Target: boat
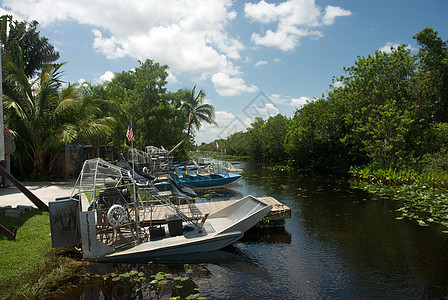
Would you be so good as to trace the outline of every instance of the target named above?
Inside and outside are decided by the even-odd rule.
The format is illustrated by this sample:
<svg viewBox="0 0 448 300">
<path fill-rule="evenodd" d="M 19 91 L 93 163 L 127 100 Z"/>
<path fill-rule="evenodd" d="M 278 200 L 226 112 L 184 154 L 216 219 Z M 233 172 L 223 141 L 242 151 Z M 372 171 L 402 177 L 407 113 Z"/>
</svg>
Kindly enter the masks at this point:
<svg viewBox="0 0 448 300">
<path fill-rule="evenodd" d="M 207 158 L 203 158 L 199 157 L 197 162 L 193 161 L 194 164 L 199 168 L 205 168 L 218 170 L 223 168 L 229 172 L 239 174 L 243 173 L 243 169 L 235 167 L 235 165 L 228 161 L 223 161 L 215 159 Z"/>
<path fill-rule="evenodd" d="M 237 182 L 242 179 L 242 175 L 229 172 L 227 172 L 224 174 L 217 173 L 201 174 L 191 172 L 189 173 L 169 173 L 167 178 L 155 181 L 155 186 L 161 189 L 167 189 L 171 187 L 169 178 L 176 183 L 182 186 L 187 187 L 194 189 L 214 188 L 226 186 Z"/>
<path fill-rule="evenodd" d="M 240 168 L 236 168 L 232 163 L 228 162 L 223 162 L 224 167 L 226 168 L 228 172 L 236 173 L 237 174 L 241 174 L 243 171 L 244 170 Z"/>
<path fill-rule="evenodd" d="M 219 250 L 233 243 L 242 237 L 246 231 L 268 214 L 272 206 L 257 198 L 250 195 L 244 197 L 218 211 L 211 213 L 201 210 L 200 204 L 192 203 L 191 198 L 172 198 L 158 191 L 151 180 L 136 182 L 132 170 L 128 170 L 100 159 L 91 159 L 86 161 L 70 196 L 56 199 L 49 203 L 52 244 L 54 248 L 81 245 L 83 258 L 88 260 L 110 262 L 146 262 L 159 258 L 176 255 L 184 255 Z M 158 207 L 166 209 L 166 224 L 154 224 L 151 217 Z"/>
</svg>

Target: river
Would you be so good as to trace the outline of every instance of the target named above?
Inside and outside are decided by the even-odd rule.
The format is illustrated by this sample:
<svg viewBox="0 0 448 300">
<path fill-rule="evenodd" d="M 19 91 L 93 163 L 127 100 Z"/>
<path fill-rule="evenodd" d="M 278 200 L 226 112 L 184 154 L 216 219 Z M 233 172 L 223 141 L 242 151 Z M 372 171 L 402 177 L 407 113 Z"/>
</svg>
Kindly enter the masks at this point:
<svg viewBox="0 0 448 300">
<path fill-rule="evenodd" d="M 255 163 L 242 163 L 244 179 L 228 189 L 222 189 L 203 194 L 216 200 L 242 197 L 248 194 L 256 196 L 272 196 L 292 209 L 292 218 L 286 219 L 284 227 L 256 229 L 249 231 L 240 241 L 221 251 L 198 255 L 173 258 L 173 261 L 154 261 L 143 264 L 94 264 L 85 268 L 90 276 L 58 298 L 63 299 L 166 299 L 177 297 L 190 299 L 204 297 L 208 299 L 375 299 L 448 299 L 448 234 L 442 232 L 443 228 L 436 226 L 421 227 L 415 222 L 396 219 L 400 205 L 398 201 L 371 197 L 364 191 L 351 189 L 347 179 L 334 176 L 315 174 L 304 175 L 286 171 L 270 171 Z M 157 273 L 167 278 L 160 284 L 151 283 Z"/>
</svg>

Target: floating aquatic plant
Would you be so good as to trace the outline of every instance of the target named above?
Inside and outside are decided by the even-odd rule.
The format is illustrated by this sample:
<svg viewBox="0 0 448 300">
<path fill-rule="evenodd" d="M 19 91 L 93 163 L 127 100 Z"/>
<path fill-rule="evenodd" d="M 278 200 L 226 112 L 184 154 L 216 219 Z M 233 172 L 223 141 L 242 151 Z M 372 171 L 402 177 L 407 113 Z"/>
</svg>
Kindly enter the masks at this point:
<svg viewBox="0 0 448 300">
<path fill-rule="evenodd" d="M 84 273 L 84 277 L 87 281 L 92 278 L 100 278 L 105 281 L 110 280 L 113 282 L 117 282 L 123 280 L 129 280 L 136 283 L 146 280 L 145 273 L 137 270 L 130 270 L 132 271 L 124 272 L 119 274 L 115 273 L 109 273 L 102 275 L 98 274 Z M 148 284 L 158 287 L 167 286 L 169 288 L 181 289 L 185 287 L 181 283 L 186 281 L 191 278 L 188 276 L 175 276 L 172 274 L 163 272 L 159 272 L 156 274 L 151 276 L 152 280 Z M 196 287 L 194 290 L 196 293 L 190 295 L 185 299 L 207 299 L 199 295 L 199 288 Z M 192 273 L 193 271 L 190 265 L 186 265 L 186 273 Z M 142 287 L 143 286 L 136 286 L 135 292 L 141 291 Z M 198 283 L 200 284 L 204 284 L 208 282 L 203 280 Z M 180 297 L 172 297 L 168 299 L 180 299 Z"/>
<path fill-rule="evenodd" d="M 377 197 L 401 201 L 402 207 L 396 210 L 400 215 L 395 219 L 406 219 L 415 220 L 421 226 L 428 226 L 428 222 L 442 225 L 448 228 L 448 197 L 445 190 L 441 187 L 435 187 L 424 184 L 420 184 L 416 183 L 403 185 L 388 185 L 381 183 L 352 182 L 352 187 L 359 188 L 365 190 L 374 196 L 373 199 Z"/>
</svg>

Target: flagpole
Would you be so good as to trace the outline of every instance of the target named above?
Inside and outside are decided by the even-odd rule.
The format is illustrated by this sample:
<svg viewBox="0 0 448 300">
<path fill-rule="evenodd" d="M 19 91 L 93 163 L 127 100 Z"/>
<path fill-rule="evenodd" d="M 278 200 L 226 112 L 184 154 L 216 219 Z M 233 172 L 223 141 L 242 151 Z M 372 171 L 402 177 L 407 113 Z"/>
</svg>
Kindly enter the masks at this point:
<svg viewBox="0 0 448 300">
<path fill-rule="evenodd" d="M 136 189 L 135 175 L 134 160 L 133 142 L 133 138 L 132 136 L 131 142 L 132 162 L 132 169 L 133 183 L 134 203 L 135 212 L 136 232 L 137 238 L 139 238 L 139 214 L 138 197 Z M 132 129 L 132 125 L 130 125 L 131 127 L 131 131 Z"/>
</svg>

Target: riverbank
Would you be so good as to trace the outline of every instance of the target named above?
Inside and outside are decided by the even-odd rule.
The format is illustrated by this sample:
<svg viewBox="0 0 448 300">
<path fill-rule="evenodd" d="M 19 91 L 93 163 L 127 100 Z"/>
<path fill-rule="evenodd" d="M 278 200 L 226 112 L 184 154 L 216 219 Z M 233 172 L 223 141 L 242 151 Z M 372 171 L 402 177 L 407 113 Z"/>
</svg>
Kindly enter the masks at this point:
<svg viewBox="0 0 448 300">
<path fill-rule="evenodd" d="M 0 262 L 0 299 L 17 299 L 46 298 L 49 294 L 77 283 L 78 273 L 82 272 L 83 267 L 86 263 L 79 260 L 74 253 L 67 249 L 62 249 L 58 250 L 51 248 L 50 223 L 48 213 L 42 212 L 35 208 L 29 209 L 27 213 L 17 218 L 5 216 L 6 209 L 0 207 L 0 223 L 7 228 L 14 226 L 18 228 L 15 240 L 9 240 L 0 234 L 0 247 L 1 251 Z"/>
<path fill-rule="evenodd" d="M 40 298 L 76 283 L 80 277 L 76 275 L 81 272 L 86 263 L 80 260 L 72 250 L 66 249 L 52 249 L 51 242 L 49 214 L 38 210 L 32 202 L 13 185 L 7 188 L 0 188 L 0 223 L 8 229 L 12 226 L 17 226 L 16 241 L 11 241 L 0 234 L 0 247 L 2 255 L 0 257 L 0 299 Z M 42 201 L 47 204 L 57 198 L 71 195 L 75 180 L 66 181 L 24 182 L 21 183 Z M 5 211 L 10 207 L 15 208 L 19 206 L 28 207 L 26 213 L 17 218 L 5 216 Z"/>
</svg>

